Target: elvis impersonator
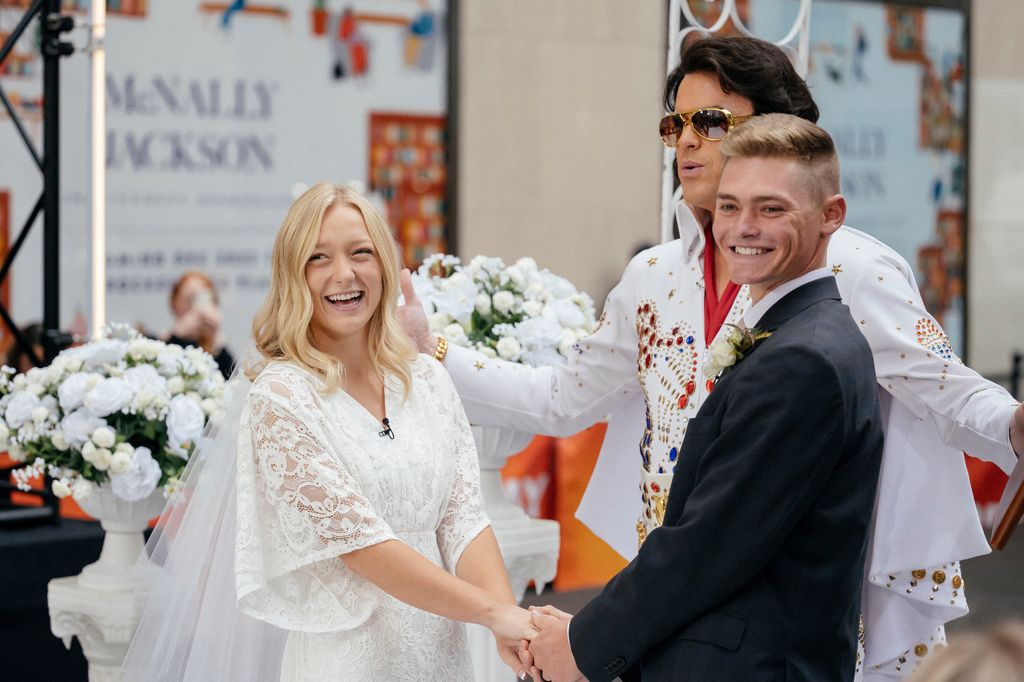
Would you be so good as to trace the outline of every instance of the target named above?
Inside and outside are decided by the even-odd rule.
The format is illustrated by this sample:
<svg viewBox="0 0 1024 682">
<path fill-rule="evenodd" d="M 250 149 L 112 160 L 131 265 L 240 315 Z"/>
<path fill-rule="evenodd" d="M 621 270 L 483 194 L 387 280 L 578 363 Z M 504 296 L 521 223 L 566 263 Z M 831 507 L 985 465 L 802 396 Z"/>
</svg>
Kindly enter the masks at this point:
<svg viewBox="0 0 1024 682">
<path fill-rule="evenodd" d="M 406 273 L 402 273 L 406 328 L 423 353 L 442 355 L 471 422 L 558 436 L 572 434 L 609 415 L 606 439 L 577 516 L 626 559 L 632 559 L 648 534 L 660 525 L 664 511 L 687 425 L 714 386 L 703 370 L 708 349 L 730 335 L 750 303 L 747 287 L 728 282 L 725 263 L 709 234 L 723 160 L 717 148 L 730 129 L 754 115 L 781 112 L 817 120 L 817 105 L 783 52 L 769 43 L 751 38 L 707 38 L 690 47 L 668 81 L 666 100 L 675 110 L 661 121 L 661 139 L 676 150 L 677 170 L 685 198 L 676 208 L 679 238 L 637 254 L 607 299 L 597 329 L 579 343 L 577 354 L 564 365 L 535 368 L 485 356 L 473 350 L 448 345 L 431 333 Z M 968 613 L 960 561 L 990 551 L 975 507 L 962 452 L 990 461 L 1009 473 L 1024 447 L 1024 408 L 1008 392 L 966 367 L 953 352 L 944 331 L 924 307 L 910 265 L 891 248 L 863 232 L 845 225 L 832 236 L 826 258 L 843 299 L 872 350 L 885 428 L 885 442 L 862 595 L 862 626 L 856 674 L 867 681 L 904 677 L 937 645 L 945 645 L 944 623 Z"/>
</svg>

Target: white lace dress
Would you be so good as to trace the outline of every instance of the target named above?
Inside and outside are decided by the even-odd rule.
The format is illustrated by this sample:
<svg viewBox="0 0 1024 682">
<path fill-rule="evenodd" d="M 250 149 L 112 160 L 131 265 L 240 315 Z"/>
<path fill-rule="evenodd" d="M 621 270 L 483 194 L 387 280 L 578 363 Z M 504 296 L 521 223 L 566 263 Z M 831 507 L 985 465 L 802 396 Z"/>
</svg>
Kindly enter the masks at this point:
<svg viewBox="0 0 1024 682">
<path fill-rule="evenodd" d="M 394 439 L 378 436 L 384 426 L 343 390 L 327 396 L 318 393 L 321 381 L 303 369 L 288 363 L 271 363 L 253 383 L 239 438 L 235 569 L 239 608 L 247 614 L 289 631 L 280 680 L 472 680 L 464 625 L 402 604 L 347 568 L 339 556 L 390 539 L 399 539 L 452 573 L 465 546 L 488 525 L 481 499 L 477 456 L 468 423 L 450 379 L 437 362 L 421 354 L 413 366 L 413 389 L 404 402 L 400 382 L 390 375 L 385 382 L 385 402 Z"/>
</svg>

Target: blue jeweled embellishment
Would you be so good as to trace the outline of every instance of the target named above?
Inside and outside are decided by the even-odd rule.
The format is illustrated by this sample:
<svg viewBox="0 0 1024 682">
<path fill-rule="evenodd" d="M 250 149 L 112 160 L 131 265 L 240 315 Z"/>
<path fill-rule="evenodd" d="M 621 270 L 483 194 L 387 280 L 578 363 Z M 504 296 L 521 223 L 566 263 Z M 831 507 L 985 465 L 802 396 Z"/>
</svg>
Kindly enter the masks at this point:
<svg viewBox="0 0 1024 682">
<path fill-rule="evenodd" d="M 678 453 L 676 448 L 672 447 L 669 452 L 669 457 L 670 461 L 675 461 Z"/>
<path fill-rule="evenodd" d="M 659 474 L 661 474 L 665 473 L 664 470 L 662 466 L 659 466 L 658 471 Z"/>
<path fill-rule="evenodd" d="M 688 344 L 692 345 L 694 342 L 694 336 L 690 335 L 686 337 L 685 342 Z"/>
</svg>

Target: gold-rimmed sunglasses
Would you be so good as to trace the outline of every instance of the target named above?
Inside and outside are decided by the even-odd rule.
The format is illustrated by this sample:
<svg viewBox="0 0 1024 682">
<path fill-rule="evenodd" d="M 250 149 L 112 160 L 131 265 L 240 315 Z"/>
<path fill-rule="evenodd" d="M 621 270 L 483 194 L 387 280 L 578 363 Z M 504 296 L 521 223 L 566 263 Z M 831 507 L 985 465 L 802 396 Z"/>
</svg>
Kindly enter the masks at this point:
<svg viewBox="0 0 1024 682">
<path fill-rule="evenodd" d="M 722 139 L 738 124 L 755 115 L 734 115 L 727 109 L 715 107 L 708 107 L 685 113 L 674 113 L 667 115 L 660 121 L 659 130 L 662 142 L 669 148 L 675 148 L 679 141 L 687 124 L 691 124 L 697 135 L 709 141 L 718 141 Z"/>
</svg>

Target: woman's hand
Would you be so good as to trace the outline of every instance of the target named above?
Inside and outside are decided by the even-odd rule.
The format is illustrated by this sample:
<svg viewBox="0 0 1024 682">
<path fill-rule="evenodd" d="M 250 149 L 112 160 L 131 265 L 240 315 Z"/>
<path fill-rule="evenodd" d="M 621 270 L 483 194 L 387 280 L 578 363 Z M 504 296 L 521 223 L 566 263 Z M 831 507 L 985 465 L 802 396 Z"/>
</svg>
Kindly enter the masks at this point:
<svg viewBox="0 0 1024 682">
<path fill-rule="evenodd" d="M 529 611 L 513 604 L 500 606 L 489 628 L 495 637 L 499 654 L 503 661 L 523 680 L 528 673 L 532 660 L 524 664 L 520 654 L 520 642 L 530 640 L 539 632 L 532 624 Z"/>
<path fill-rule="evenodd" d="M 499 607 L 488 627 L 496 639 L 505 639 L 514 640 L 517 644 L 519 640 L 531 640 L 539 631 L 533 626 L 529 611 L 513 604 L 506 604 Z"/>
</svg>

